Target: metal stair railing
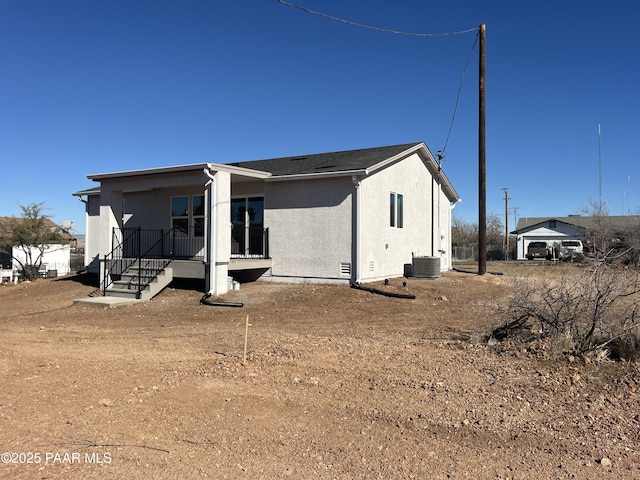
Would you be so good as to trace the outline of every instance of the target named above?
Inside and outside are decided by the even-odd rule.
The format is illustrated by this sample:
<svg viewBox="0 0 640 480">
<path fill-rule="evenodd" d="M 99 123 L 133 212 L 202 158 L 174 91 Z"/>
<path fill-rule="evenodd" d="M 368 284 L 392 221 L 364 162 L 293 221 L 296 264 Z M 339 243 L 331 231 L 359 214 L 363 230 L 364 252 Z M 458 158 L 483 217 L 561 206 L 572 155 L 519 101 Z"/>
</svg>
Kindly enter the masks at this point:
<svg viewBox="0 0 640 480">
<path fill-rule="evenodd" d="M 115 277 L 119 277 L 132 265 L 139 259 L 128 257 L 124 257 L 125 245 L 136 244 L 140 244 L 140 228 L 134 229 L 127 235 L 126 230 L 122 230 L 122 240 L 117 243 L 117 235 L 118 229 L 113 228 L 112 235 L 112 244 L 116 244 L 111 251 L 105 255 L 105 264 L 103 282 L 103 294 L 106 295 L 107 290 L 113 283 Z"/>
<path fill-rule="evenodd" d="M 175 231 L 175 227 L 173 227 L 160 237 L 154 244 L 150 246 L 144 254 L 141 254 L 138 262 L 139 268 L 137 277 L 138 281 L 136 298 L 139 299 L 143 290 L 153 282 L 158 276 L 173 260 L 173 253 L 172 251 L 165 255 L 164 251 L 164 247 L 170 244 L 166 241 L 173 236 Z M 145 282 L 142 281 L 143 273 L 144 272 Z M 144 259 L 144 265 L 141 263 Z"/>
</svg>

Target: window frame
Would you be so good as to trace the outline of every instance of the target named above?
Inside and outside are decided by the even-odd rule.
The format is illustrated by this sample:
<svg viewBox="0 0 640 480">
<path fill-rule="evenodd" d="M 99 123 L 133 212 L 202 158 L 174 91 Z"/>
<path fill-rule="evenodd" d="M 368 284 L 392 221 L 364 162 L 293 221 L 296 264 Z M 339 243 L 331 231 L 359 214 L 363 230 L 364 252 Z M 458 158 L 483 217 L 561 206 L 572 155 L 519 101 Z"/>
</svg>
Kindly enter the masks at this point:
<svg viewBox="0 0 640 480">
<path fill-rule="evenodd" d="M 403 194 L 394 191 L 390 192 L 389 217 L 389 224 L 391 228 L 396 228 L 400 229 L 404 228 L 404 194 Z"/>
<path fill-rule="evenodd" d="M 205 231 L 205 211 L 206 207 L 205 196 L 204 194 L 197 194 L 191 196 L 191 202 L 192 202 L 190 211 L 192 219 L 193 235 L 194 238 L 203 238 Z M 201 198 L 200 207 L 203 213 L 196 213 L 196 205 L 195 198 Z"/>
<path fill-rule="evenodd" d="M 192 195 L 172 195 L 170 198 L 170 228 L 175 229 L 176 235 L 185 238 L 204 238 L 205 212 L 205 198 L 204 194 L 194 194 Z M 186 206 L 183 213 L 182 205 L 180 205 L 180 211 L 176 211 L 173 202 L 180 199 L 186 199 Z M 200 206 L 202 213 L 196 212 L 196 198 L 201 199 Z"/>
</svg>

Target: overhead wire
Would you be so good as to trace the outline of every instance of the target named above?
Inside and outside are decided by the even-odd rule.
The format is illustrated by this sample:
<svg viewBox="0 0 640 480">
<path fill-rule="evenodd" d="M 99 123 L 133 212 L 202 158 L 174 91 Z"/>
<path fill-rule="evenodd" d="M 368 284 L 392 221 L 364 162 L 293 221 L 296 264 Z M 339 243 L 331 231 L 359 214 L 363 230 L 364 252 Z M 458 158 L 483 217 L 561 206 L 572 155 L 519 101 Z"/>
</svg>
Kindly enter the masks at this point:
<svg viewBox="0 0 640 480">
<path fill-rule="evenodd" d="M 332 16 L 297 5 L 281 0 L 275 0 L 281 4 L 296 9 L 331 20 L 357 27 L 386 33 L 390 33 L 400 35 L 422 37 L 434 37 L 454 35 L 464 34 L 478 30 L 477 27 L 461 31 L 442 33 L 424 33 L 408 32 L 389 29 L 363 24 Z"/>
<path fill-rule="evenodd" d="M 460 79 L 451 121 L 443 148 L 437 152 L 438 162 L 439 166 L 446 155 L 446 149 L 451 135 L 460 98 L 464 77 L 472 55 L 478 41 L 479 35 L 479 31 L 478 27 L 473 28 L 460 31 L 441 33 L 422 33 L 401 31 L 383 28 L 359 23 L 333 16 L 284 1 L 285 0 L 275 0 L 280 4 L 331 20 L 360 28 L 391 34 L 418 37 L 438 37 L 465 34 L 476 31 L 477 33 L 475 40 L 466 62 Z"/>
<path fill-rule="evenodd" d="M 444 158 L 446 154 L 446 150 L 451 134 L 456 115 L 462 88 L 463 84 L 464 77 L 468 66 L 471 60 L 472 54 L 477 44 L 479 36 L 479 31 L 476 37 L 462 72 L 457 93 L 453 112 L 452 117 L 446 139 L 444 145 L 442 149 L 438 151 L 438 158 L 439 164 Z"/>
</svg>

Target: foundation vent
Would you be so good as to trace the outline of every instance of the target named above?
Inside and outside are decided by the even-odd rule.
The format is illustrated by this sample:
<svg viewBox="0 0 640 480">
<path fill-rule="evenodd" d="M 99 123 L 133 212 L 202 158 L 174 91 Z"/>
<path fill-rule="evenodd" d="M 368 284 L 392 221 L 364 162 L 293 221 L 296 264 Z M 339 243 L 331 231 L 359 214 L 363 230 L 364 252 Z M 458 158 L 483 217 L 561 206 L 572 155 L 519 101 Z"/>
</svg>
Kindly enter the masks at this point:
<svg viewBox="0 0 640 480">
<path fill-rule="evenodd" d="M 340 267 L 340 271 L 341 275 L 351 275 L 351 263 L 347 262 L 341 262 Z"/>
</svg>

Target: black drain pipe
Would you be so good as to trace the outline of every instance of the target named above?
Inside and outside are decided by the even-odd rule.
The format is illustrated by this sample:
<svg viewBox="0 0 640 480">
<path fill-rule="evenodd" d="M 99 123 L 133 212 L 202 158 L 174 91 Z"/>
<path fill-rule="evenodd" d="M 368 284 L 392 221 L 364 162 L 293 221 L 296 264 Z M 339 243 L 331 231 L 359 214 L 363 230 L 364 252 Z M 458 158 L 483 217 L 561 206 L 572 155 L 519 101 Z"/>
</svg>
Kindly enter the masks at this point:
<svg viewBox="0 0 640 480">
<path fill-rule="evenodd" d="M 352 288 L 361 290 L 390 297 L 397 298 L 410 299 L 414 299 L 417 297 L 412 294 L 406 294 L 390 292 L 373 288 L 367 287 L 357 283 L 351 283 L 350 285 Z"/>
<path fill-rule="evenodd" d="M 243 307 L 243 303 L 230 302 L 226 302 L 214 301 L 208 299 L 212 295 L 206 292 L 200 300 L 200 303 L 205 305 L 212 306 L 236 307 Z"/>
</svg>

